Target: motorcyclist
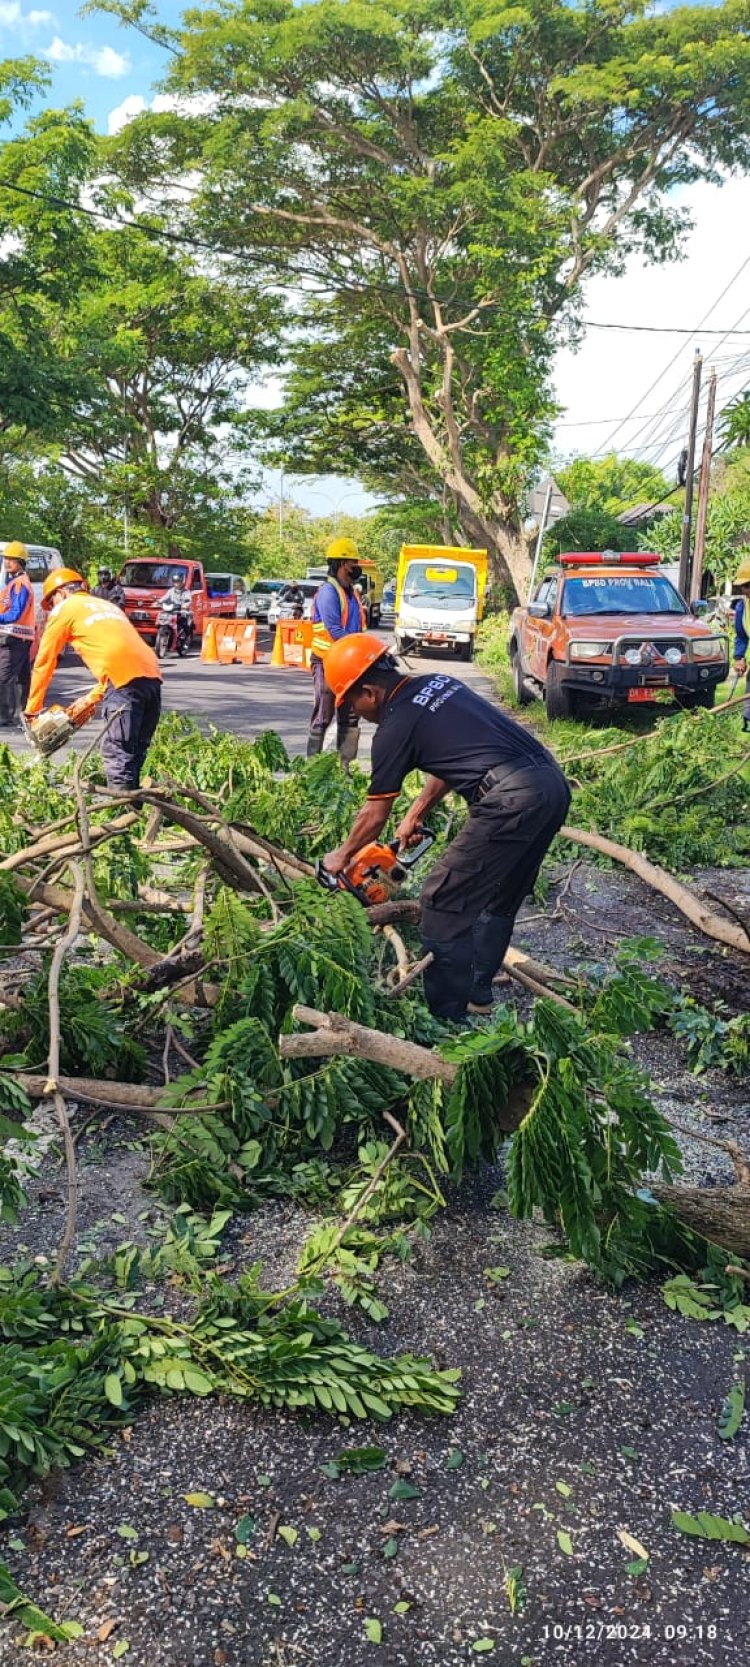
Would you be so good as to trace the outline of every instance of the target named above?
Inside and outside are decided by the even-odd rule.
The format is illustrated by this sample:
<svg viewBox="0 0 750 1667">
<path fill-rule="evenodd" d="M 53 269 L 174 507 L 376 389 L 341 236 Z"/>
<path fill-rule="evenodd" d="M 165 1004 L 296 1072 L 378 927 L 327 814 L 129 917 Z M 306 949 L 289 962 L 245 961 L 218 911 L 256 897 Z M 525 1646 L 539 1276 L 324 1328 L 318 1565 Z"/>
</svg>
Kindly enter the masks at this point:
<svg viewBox="0 0 750 1667">
<path fill-rule="evenodd" d="M 192 604 L 190 594 L 186 589 L 184 574 L 178 570 L 172 573 L 172 584 L 163 597 L 160 605 L 163 610 L 176 613 L 176 628 L 180 636 L 188 642 L 192 634 L 193 624 Z"/>
<path fill-rule="evenodd" d="M 282 599 L 285 608 L 291 608 L 293 618 L 301 619 L 303 617 L 305 597 L 301 587 L 293 580 L 284 590 Z"/>
<path fill-rule="evenodd" d="M 96 597 L 110 602 L 124 610 L 125 602 L 125 592 L 123 587 L 114 576 L 111 569 L 105 566 L 98 569 L 98 583 L 91 593 Z"/>
</svg>

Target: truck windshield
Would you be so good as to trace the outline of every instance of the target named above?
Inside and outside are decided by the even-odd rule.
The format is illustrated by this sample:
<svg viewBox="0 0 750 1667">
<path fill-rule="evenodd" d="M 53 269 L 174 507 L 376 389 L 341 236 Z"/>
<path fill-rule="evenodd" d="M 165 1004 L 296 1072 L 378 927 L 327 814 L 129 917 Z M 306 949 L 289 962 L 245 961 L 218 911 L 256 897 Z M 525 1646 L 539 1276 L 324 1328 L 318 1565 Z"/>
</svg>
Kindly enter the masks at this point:
<svg viewBox="0 0 750 1667">
<path fill-rule="evenodd" d="M 119 582 L 125 587 L 167 589 L 171 587 L 177 578 L 182 578 L 186 585 L 188 581 L 188 567 L 183 564 L 140 560 L 126 563 L 119 575 Z"/>
<path fill-rule="evenodd" d="M 409 564 L 404 584 L 403 598 L 406 603 L 437 609 L 445 605 L 459 609 L 470 609 L 476 601 L 476 575 L 473 569 L 465 565 L 441 566 L 429 561 L 414 561 Z"/>
<path fill-rule="evenodd" d="M 228 595 L 232 594 L 232 576 L 228 574 L 210 573 L 206 575 L 207 587 L 211 595 L 218 596 Z"/>
<path fill-rule="evenodd" d="M 565 581 L 561 611 L 564 617 L 582 617 L 594 615 L 669 614 L 685 616 L 687 609 L 679 594 L 665 577 L 654 574 L 614 577 L 595 576 L 570 578 Z"/>
</svg>

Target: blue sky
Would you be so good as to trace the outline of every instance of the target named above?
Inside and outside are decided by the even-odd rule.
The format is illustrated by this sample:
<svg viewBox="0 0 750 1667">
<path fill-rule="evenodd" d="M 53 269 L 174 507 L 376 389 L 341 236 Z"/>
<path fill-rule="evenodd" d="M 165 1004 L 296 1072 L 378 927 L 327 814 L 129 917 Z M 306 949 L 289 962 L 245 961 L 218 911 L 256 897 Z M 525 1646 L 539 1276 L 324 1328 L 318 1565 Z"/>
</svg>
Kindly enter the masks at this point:
<svg viewBox="0 0 750 1667">
<path fill-rule="evenodd" d="M 610 449 L 647 457 L 671 473 L 685 437 L 694 351 L 698 345 L 719 371 L 719 409 L 750 383 L 750 180 L 737 177 L 723 186 L 702 185 L 674 193 L 686 224 L 684 259 L 675 265 L 648 268 L 638 259 L 629 260 L 621 277 L 595 277 L 587 286 L 585 313 L 592 320 L 649 327 L 654 333 L 588 330 L 578 352 L 560 352 L 555 369 L 555 387 L 562 409 L 554 441 L 558 459 Z M 52 79 L 47 101 L 58 107 L 79 98 L 102 133 L 114 129 L 152 100 L 165 68 L 165 55 L 152 43 L 105 14 L 82 17 L 74 0 L 0 0 L 0 57 L 34 54 L 47 62 Z M 315 481 L 286 480 L 286 493 L 316 513 L 361 512 L 371 500 L 353 481 L 327 475 Z M 185 5 L 178 0 L 157 0 L 161 22 L 177 21 Z M 279 384 L 273 380 L 255 392 L 255 403 L 278 404 Z M 264 482 L 263 500 L 278 497 L 280 476 L 269 471 Z M 667 332 L 677 324 L 690 331 L 680 338 Z"/>
<path fill-rule="evenodd" d="M 57 108 L 79 98 L 98 127 L 106 132 L 109 112 L 126 97 L 137 94 L 147 97 L 163 71 L 164 54 L 141 35 L 123 28 L 109 15 L 82 16 L 74 0 L 0 0 L 0 57 L 33 55 L 46 62 L 52 78 L 47 101 Z M 180 8 L 173 0 L 160 0 L 159 12 L 165 22 L 179 17 Z"/>
</svg>

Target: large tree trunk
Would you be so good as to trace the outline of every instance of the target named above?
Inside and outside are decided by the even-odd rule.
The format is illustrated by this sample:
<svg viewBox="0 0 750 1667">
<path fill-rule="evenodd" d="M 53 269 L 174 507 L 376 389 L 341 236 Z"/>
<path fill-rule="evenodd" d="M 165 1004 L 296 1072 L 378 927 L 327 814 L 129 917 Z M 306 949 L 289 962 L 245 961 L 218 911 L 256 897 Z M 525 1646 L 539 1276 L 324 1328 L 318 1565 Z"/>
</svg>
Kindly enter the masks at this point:
<svg viewBox="0 0 750 1667">
<path fill-rule="evenodd" d="M 730 1186 L 705 1188 L 664 1185 L 650 1182 L 649 1188 L 658 1201 L 673 1210 L 676 1216 L 688 1226 L 723 1249 L 745 1258 L 750 1258 L 750 1187 L 736 1184 Z"/>
</svg>

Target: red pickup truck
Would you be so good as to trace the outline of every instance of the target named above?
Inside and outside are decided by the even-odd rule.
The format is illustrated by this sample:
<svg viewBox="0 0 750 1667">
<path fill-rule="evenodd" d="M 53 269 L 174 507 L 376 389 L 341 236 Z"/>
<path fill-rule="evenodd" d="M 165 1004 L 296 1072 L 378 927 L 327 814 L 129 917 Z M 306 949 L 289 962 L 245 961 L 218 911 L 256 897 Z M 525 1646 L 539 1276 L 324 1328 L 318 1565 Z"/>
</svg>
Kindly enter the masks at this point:
<svg viewBox="0 0 750 1667">
<path fill-rule="evenodd" d="M 142 558 L 127 561 L 117 577 L 125 592 L 124 610 L 140 634 L 153 645 L 156 635 L 161 600 L 178 577 L 182 577 L 191 600 L 195 635 L 202 636 L 205 620 L 214 617 L 236 617 L 237 594 L 214 595 L 210 594 L 202 564 L 186 558 L 177 558 L 170 561 Z"/>
</svg>

